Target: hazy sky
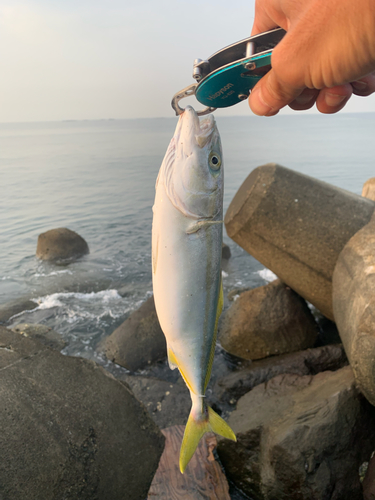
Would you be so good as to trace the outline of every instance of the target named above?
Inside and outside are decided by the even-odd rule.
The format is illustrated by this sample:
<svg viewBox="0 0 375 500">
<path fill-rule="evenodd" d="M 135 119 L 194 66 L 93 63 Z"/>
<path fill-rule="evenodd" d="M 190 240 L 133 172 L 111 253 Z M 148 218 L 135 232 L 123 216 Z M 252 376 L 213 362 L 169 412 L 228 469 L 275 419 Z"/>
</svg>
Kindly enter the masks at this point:
<svg viewBox="0 0 375 500">
<path fill-rule="evenodd" d="M 249 36 L 253 20 L 254 0 L 223 1 L 219 0 L 2 0 L 0 7 L 0 122 L 76 119 L 126 118 L 174 116 L 170 103 L 174 93 L 194 82 L 191 76 L 194 58 L 206 58 L 224 46 Z M 346 111 L 375 111 L 375 95 L 368 98 L 352 97 Z M 246 102 L 216 113 L 224 115 L 251 114 Z"/>
</svg>

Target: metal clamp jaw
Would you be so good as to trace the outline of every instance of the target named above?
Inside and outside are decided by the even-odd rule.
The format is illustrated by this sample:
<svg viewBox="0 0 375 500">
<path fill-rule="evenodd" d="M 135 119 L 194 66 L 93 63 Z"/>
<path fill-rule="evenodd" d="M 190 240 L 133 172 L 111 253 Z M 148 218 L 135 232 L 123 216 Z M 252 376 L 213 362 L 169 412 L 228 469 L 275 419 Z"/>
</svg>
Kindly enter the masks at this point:
<svg viewBox="0 0 375 500">
<path fill-rule="evenodd" d="M 206 60 L 195 59 L 193 69 L 193 78 L 198 82 L 176 93 L 172 100 L 172 106 L 178 116 L 184 111 L 178 104 L 181 99 L 188 96 L 194 95 L 199 102 L 207 107 L 201 111 L 197 111 L 198 115 L 208 114 L 216 109 L 232 106 L 247 98 L 251 90 L 255 85 L 271 68 L 271 55 L 274 48 L 281 40 L 285 34 L 284 29 L 279 28 L 253 36 L 233 44 L 217 52 Z"/>
</svg>

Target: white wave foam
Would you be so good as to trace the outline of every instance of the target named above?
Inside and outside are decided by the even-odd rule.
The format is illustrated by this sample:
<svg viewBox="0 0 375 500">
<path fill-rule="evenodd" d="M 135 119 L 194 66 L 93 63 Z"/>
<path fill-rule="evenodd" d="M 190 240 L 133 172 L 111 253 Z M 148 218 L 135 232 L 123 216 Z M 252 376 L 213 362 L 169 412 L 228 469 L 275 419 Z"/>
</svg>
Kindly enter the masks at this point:
<svg viewBox="0 0 375 500">
<path fill-rule="evenodd" d="M 65 274 L 73 275 L 73 272 L 69 270 L 61 270 L 59 271 L 53 271 L 50 273 L 36 273 L 35 272 L 34 277 L 43 277 L 56 276 L 60 275 Z"/>
<path fill-rule="evenodd" d="M 266 268 L 263 269 L 256 272 L 256 274 L 257 274 L 266 281 L 269 282 L 271 282 L 277 279 L 278 279 L 277 275 L 275 274 L 270 270 Z"/>
</svg>

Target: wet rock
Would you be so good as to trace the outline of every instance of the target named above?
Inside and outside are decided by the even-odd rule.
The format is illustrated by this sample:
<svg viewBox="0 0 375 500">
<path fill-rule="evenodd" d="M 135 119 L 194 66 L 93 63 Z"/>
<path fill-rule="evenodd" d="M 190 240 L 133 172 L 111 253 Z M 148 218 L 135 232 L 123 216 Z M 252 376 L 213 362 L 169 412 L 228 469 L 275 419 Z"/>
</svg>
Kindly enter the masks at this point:
<svg viewBox="0 0 375 500">
<path fill-rule="evenodd" d="M 261 166 L 252 171 L 239 189 L 232 201 L 225 215 L 225 225 L 228 236 L 274 273 L 285 283 L 312 304 L 330 319 L 334 319 L 332 307 L 332 276 L 337 259 L 341 251 L 351 237 L 369 221 L 375 209 L 375 202 L 313 178 L 273 163 Z"/>
<path fill-rule="evenodd" d="M 37 245 L 36 256 L 42 260 L 55 261 L 65 261 L 69 262 L 89 253 L 89 248 L 85 240 L 75 232 L 66 228 L 60 228 L 56 229 L 53 229 L 39 235 Z"/>
<path fill-rule="evenodd" d="M 63 500 L 124 499 L 124 491 L 129 499 L 144 500 L 157 467 L 164 445 L 164 438 L 141 404 L 127 388 L 95 363 L 83 359 L 64 356 L 36 341 L 0 327 L 0 444 L 2 459 L 0 463 L 0 497 L 4 500 L 22 499 L 35 500 L 45 499 Z"/>
<path fill-rule="evenodd" d="M 169 382 L 150 377 L 127 375 L 129 376 L 121 376 L 121 380 L 127 383 L 130 388 L 139 401 L 141 401 L 158 427 L 162 429 L 168 427 L 176 425 L 185 425 L 189 415 L 191 407 L 191 400 L 189 392 L 185 384 L 181 379 L 176 383 Z"/>
<path fill-rule="evenodd" d="M 37 307 L 36 303 L 26 298 L 20 298 L 22 299 L 12 301 L 0 306 L 0 324 L 4 324 L 8 323 L 11 318 L 16 315 L 24 311 L 31 311 Z"/>
<path fill-rule="evenodd" d="M 231 256 L 231 252 L 230 248 L 227 244 L 223 243 L 222 244 L 222 258 L 226 260 L 228 260 Z"/>
<path fill-rule="evenodd" d="M 363 482 L 363 499 L 366 500 L 375 500 L 375 456 L 372 456 L 368 464 L 367 470 Z"/>
<path fill-rule="evenodd" d="M 19 324 L 11 328 L 12 332 L 18 333 L 24 336 L 37 340 L 43 344 L 53 349 L 61 351 L 67 344 L 63 339 L 59 333 L 55 331 L 51 328 L 45 325 L 22 323 L 24 324 Z"/>
<path fill-rule="evenodd" d="M 227 421 L 237 435 L 237 444 L 226 440 L 219 440 L 218 452 L 228 477 L 246 493 L 256 500 L 361 500 L 362 495 L 358 472 L 359 465 L 369 458 L 375 443 L 375 420 L 374 409 L 359 392 L 356 387 L 351 367 L 346 367 L 334 372 L 322 372 L 314 376 L 280 375 L 263 384 L 259 385 L 240 399 L 236 409 Z"/>
<path fill-rule="evenodd" d="M 375 177 L 368 179 L 364 184 L 362 190 L 362 196 L 372 200 L 375 201 Z"/>
<path fill-rule="evenodd" d="M 314 375 L 320 372 L 329 370 L 334 371 L 348 364 L 343 346 L 335 344 L 303 350 L 298 352 L 280 355 L 253 362 L 251 365 L 228 374 L 224 377 L 218 379 L 213 388 L 213 397 L 216 405 L 219 406 L 226 404 L 234 405 L 240 398 L 256 386 L 260 384 L 268 381 L 276 376 L 281 374 Z"/>
<path fill-rule="evenodd" d="M 279 280 L 275 280 L 267 285 L 250 290 L 241 294 L 225 314 L 220 329 L 220 343 L 225 350 L 236 356 L 246 359 L 256 360 L 272 355 L 301 350 L 313 346 L 317 336 L 318 328 L 312 315 L 305 301 L 297 294 Z"/>
<path fill-rule="evenodd" d="M 107 339 L 105 343 L 105 353 L 108 359 L 132 371 L 144 368 L 153 363 L 166 357 L 166 342 L 157 317 L 153 297 L 151 297 L 136 311 L 129 316 Z"/>
</svg>

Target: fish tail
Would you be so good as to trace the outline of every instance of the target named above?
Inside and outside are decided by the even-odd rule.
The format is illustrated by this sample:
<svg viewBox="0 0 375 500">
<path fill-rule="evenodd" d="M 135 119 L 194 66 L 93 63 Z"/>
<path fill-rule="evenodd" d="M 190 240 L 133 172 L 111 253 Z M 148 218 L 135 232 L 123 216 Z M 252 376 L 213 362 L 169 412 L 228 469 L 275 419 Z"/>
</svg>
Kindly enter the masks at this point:
<svg viewBox="0 0 375 500">
<path fill-rule="evenodd" d="M 214 410 L 204 403 L 203 397 L 201 398 L 200 407 L 198 411 L 193 399 L 193 406 L 186 425 L 180 451 L 180 457 L 179 464 L 181 473 L 185 473 L 184 472 L 197 447 L 202 436 L 207 432 L 213 432 L 231 440 L 236 441 L 236 436 L 230 427 Z"/>
</svg>

